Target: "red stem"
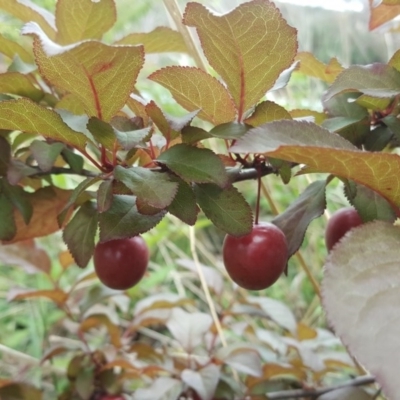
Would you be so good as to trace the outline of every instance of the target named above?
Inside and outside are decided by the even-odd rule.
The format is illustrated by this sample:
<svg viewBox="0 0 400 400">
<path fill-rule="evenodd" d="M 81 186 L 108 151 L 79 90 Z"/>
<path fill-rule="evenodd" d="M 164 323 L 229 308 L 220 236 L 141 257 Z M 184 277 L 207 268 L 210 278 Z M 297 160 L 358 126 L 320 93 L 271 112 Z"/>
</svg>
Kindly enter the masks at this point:
<svg viewBox="0 0 400 400">
<path fill-rule="evenodd" d="M 261 196 L 261 169 L 259 165 L 257 165 L 256 168 L 258 174 L 257 179 L 257 195 L 256 208 L 255 221 L 255 225 L 258 225 L 259 221 L 260 200 Z"/>
</svg>

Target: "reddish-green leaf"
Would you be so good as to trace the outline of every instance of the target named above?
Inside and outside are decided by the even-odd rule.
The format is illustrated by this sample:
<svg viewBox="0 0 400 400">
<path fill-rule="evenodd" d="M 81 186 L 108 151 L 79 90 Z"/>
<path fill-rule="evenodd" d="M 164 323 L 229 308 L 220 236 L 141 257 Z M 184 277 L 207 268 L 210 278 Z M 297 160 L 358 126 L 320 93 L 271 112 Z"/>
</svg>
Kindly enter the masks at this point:
<svg viewBox="0 0 400 400">
<path fill-rule="evenodd" d="M 344 70 L 337 78 L 328 90 L 325 96 L 327 100 L 340 93 L 352 91 L 358 91 L 369 96 L 380 97 L 390 97 L 398 95 L 400 92 L 400 72 L 393 67 L 383 63 L 377 63 L 364 66 L 355 65 Z"/>
<path fill-rule="evenodd" d="M 157 161 L 167 166 L 172 171 L 186 181 L 201 183 L 214 183 L 219 186 L 222 187 L 226 186 L 229 182 L 224 166 L 220 158 L 210 150 L 204 148 L 200 149 L 186 144 L 177 144 L 164 152 L 158 157 Z"/>
<path fill-rule="evenodd" d="M 284 233 L 288 242 L 289 256 L 293 255 L 300 247 L 303 241 L 308 226 L 312 220 L 322 215 L 326 206 L 325 191 L 326 181 L 315 181 L 307 187 L 305 191 L 281 214 L 273 219 L 272 222 L 280 228 Z"/>
<path fill-rule="evenodd" d="M 244 138 L 240 140 L 230 149 L 234 152 L 245 152 L 266 153 L 274 157 L 306 165 L 317 171 L 329 173 L 345 178 L 353 180 L 377 192 L 394 204 L 400 205 L 400 178 L 398 172 L 400 168 L 400 160 L 397 154 L 367 152 L 358 150 L 349 142 L 341 137 L 313 124 L 297 121 L 276 121 L 251 130 Z"/>
<path fill-rule="evenodd" d="M 254 127 L 261 125 L 265 123 L 277 120 L 284 119 L 292 119 L 291 115 L 281 106 L 271 101 L 266 100 L 262 102 L 257 105 L 254 111 L 251 116 L 245 119 L 244 122 Z"/>
<path fill-rule="evenodd" d="M 273 3 L 262 0 L 255 0 L 242 4 L 231 12 L 221 16 L 216 16 L 199 3 L 192 2 L 187 5 L 183 20 L 185 24 L 196 28 L 205 54 L 212 67 L 219 73 L 226 83 L 237 107 L 240 121 L 244 113 L 261 99 L 268 90 L 272 88 L 280 73 L 291 66 L 297 51 L 296 30 L 288 25 Z"/>
<path fill-rule="evenodd" d="M 12 59 L 17 55 L 18 55 L 23 62 L 28 63 L 33 63 L 34 61 L 33 55 L 29 52 L 23 47 L 19 44 L 11 40 L 0 34 L 0 53 L 1 53 Z"/>
<path fill-rule="evenodd" d="M 215 78 L 200 69 L 193 67 L 170 66 L 157 71 L 149 76 L 150 79 L 159 83 L 170 91 L 176 102 L 189 111 L 194 111 L 200 109 L 198 116 L 216 125 L 235 120 L 236 113 L 235 106 L 226 88 Z"/>
<path fill-rule="evenodd" d="M 362 185 L 357 184 L 348 180 L 345 184 L 345 194 L 349 201 L 357 210 L 363 221 L 372 221 L 377 219 L 381 220 L 385 220 L 389 222 L 394 222 L 396 219 L 396 213 L 388 202 L 384 198 L 374 191 Z"/>
<path fill-rule="evenodd" d="M 101 213 L 108 210 L 110 207 L 112 203 L 113 195 L 113 181 L 109 180 L 104 180 L 100 185 L 97 191 L 97 210 L 100 214 Z"/>
<path fill-rule="evenodd" d="M 170 205 L 178 190 L 178 184 L 169 179 L 169 174 L 165 173 L 157 172 L 152 171 L 146 168 L 139 167 L 125 168 L 117 166 L 114 171 L 114 177 L 125 184 L 132 192 L 136 196 L 138 200 L 158 209 L 162 209 Z"/>
<path fill-rule="evenodd" d="M 71 145 L 76 148 L 82 150 L 85 146 L 88 140 L 83 134 L 72 129 L 64 123 L 60 116 L 55 111 L 39 105 L 28 99 L 19 99 L 0 102 L 0 129 L 19 130 L 24 132 L 37 134 Z"/>
<path fill-rule="evenodd" d="M 384 24 L 389 21 L 397 17 L 400 13 L 400 4 L 389 4 L 384 2 L 376 7 L 372 7 L 372 0 L 370 0 L 370 11 L 369 30 L 373 30 Z"/>
<path fill-rule="evenodd" d="M 175 131 L 171 126 L 166 116 L 160 108 L 159 108 L 153 100 L 145 106 L 145 110 L 148 117 L 150 117 L 153 122 L 164 136 L 168 140 L 176 138 L 179 134 L 179 132 Z"/>
<path fill-rule="evenodd" d="M 60 155 L 65 146 L 61 143 L 52 143 L 50 144 L 43 141 L 34 140 L 31 144 L 30 147 L 32 154 L 37 162 L 40 169 L 45 172 L 50 171 L 59 155 Z"/>
<path fill-rule="evenodd" d="M 8 301 L 12 301 L 19 300 L 42 297 L 49 299 L 60 305 L 64 304 L 68 297 L 68 294 L 61 290 L 62 289 L 42 290 L 16 289 L 12 289 L 8 292 L 7 299 Z"/>
<path fill-rule="evenodd" d="M 236 188 L 232 186 L 224 190 L 213 184 L 200 184 L 194 186 L 196 197 L 199 205 L 207 217 L 219 228 L 225 232 L 235 236 L 240 236 L 245 235 L 251 232 L 253 224 L 252 214 L 250 206 Z"/>
<path fill-rule="evenodd" d="M 80 208 L 64 229 L 63 234 L 63 239 L 78 266 L 82 268 L 86 267 L 93 253 L 95 244 L 95 239 L 98 223 L 98 213 L 95 205 L 91 202 L 85 202 Z"/>
<path fill-rule="evenodd" d="M 225 139 L 230 140 L 228 139 L 236 140 L 244 136 L 251 127 L 248 125 L 241 123 L 229 122 L 216 126 L 208 132 L 208 134 L 218 138 Z"/>
<path fill-rule="evenodd" d="M 29 197 L 30 197 L 29 193 L 24 191 L 22 187 L 18 185 L 12 185 L 5 180 L 0 180 L 0 189 L 6 197 L 10 200 L 14 207 L 18 210 L 22 217 L 25 223 L 28 224 L 32 216 L 33 208 L 30 202 Z"/>
<path fill-rule="evenodd" d="M 87 124 L 87 128 L 93 136 L 97 142 L 109 150 L 113 150 L 116 139 L 113 127 L 108 123 L 96 117 L 91 117 Z"/>
<path fill-rule="evenodd" d="M 100 239 L 102 242 L 114 239 L 118 239 L 132 237 L 145 232 L 151 229 L 161 221 L 165 214 L 165 212 L 161 212 L 155 215 L 143 215 L 138 212 L 136 205 L 136 197 L 127 195 L 115 195 L 110 209 L 104 212 L 99 215 Z"/>
<path fill-rule="evenodd" d="M 114 0 L 104 0 L 100 1 L 84 0 L 58 0 L 56 6 L 57 43 L 64 45 L 77 42 L 88 39 L 101 39 L 103 34 L 113 26 L 116 20 L 116 10 Z"/>
<path fill-rule="evenodd" d="M 195 195 L 191 186 L 183 180 L 177 177 L 171 177 L 171 179 L 179 184 L 177 192 L 171 204 L 167 207 L 167 211 L 181 220 L 187 224 L 194 225 L 197 219 L 197 215 L 199 211 L 196 203 L 196 199 Z"/>
<path fill-rule="evenodd" d="M 114 128 L 114 133 L 119 144 L 124 150 L 130 150 L 136 148 L 147 147 L 145 142 L 149 140 L 151 135 L 151 130 L 149 126 L 145 128 L 136 130 L 125 131 L 121 131 Z"/>
<path fill-rule="evenodd" d="M 0 92 L 29 98 L 35 101 L 39 101 L 43 98 L 44 94 L 43 92 L 35 87 L 27 76 L 18 72 L 8 72 L 0 74 Z"/>
<path fill-rule="evenodd" d="M 37 25 L 31 23 L 24 27 L 23 34 L 34 35 L 34 47 L 35 59 L 44 78 L 55 86 L 76 96 L 84 106 L 87 114 L 108 121 L 123 107 L 134 88 L 135 82 L 144 60 L 143 47 L 123 46 L 110 46 L 94 41 L 87 41 L 76 45 L 60 46 L 51 41 Z"/>
<path fill-rule="evenodd" d="M 146 33 L 132 33 L 117 41 L 115 44 L 122 45 L 136 45 L 143 44 L 146 54 L 150 53 L 173 52 L 180 52 L 187 53 L 188 51 L 182 36 L 180 33 L 167 27 L 156 27 L 153 31 Z"/>
<path fill-rule="evenodd" d="M 40 25 L 48 37 L 54 40 L 56 33 L 55 20 L 54 15 L 45 9 L 39 6 L 30 0 L 18 1 L 0 0 L 0 9 L 3 11 L 8 13 L 25 22 L 33 21 Z"/>
</svg>

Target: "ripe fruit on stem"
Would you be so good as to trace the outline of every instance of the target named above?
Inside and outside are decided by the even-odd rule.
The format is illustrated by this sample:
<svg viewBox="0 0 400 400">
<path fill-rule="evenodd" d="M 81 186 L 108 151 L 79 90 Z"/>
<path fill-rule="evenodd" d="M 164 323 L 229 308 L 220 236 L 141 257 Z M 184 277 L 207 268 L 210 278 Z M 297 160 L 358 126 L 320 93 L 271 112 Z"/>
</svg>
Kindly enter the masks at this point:
<svg viewBox="0 0 400 400">
<path fill-rule="evenodd" d="M 118 290 L 125 290 L 131 288 L 141 280 L 147 268 L 149 257 L 149 253 L 148 248 L 143 238 L 139 236 L 130 238 L 113 240 L 97 244 L 94 253 L 94 265 L 97 276 L 104 285 L 110 288 Z"/>
<path fill-rule="evenodd" d="M 250 290 L 261 290 L 270 286 L 275 283 L 284 270 L 286 266 L 288 258 L 288 246 L 286 238 L 284 234 L 278 227 L 271 223 L 261 223 L 255 225 L 251 233 L 241 237 L 226 235 L 223 245 L 223 260 L 227 271 L 233 281 L 243 288 Z"/>
<path fill-rule="evenodd" d="M 351 229 L 362 224 L 363 222 L 357 211 L 351 207 L 343 208 L 335 212 L 331 217 L 328 222 L 325 233 L 325 242 L 329 252 L 337 242 Z"/>
</svg>

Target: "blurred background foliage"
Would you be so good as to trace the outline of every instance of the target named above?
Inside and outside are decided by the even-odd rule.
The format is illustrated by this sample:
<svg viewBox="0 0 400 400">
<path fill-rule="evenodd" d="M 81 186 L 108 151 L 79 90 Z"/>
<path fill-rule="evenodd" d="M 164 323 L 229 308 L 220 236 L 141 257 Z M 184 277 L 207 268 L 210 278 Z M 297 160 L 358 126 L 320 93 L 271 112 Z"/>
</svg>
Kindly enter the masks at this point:
<svg viewBox="0 0 400 400">
<path fill-rule="evenodd" d="M 53 358 L 50 365 L 39 368 L 38 362 L 50 347 L 59 342 L 71 340 L 72 344 L 81 338 L 73 337 L 64 311 L 51 301 L 39 299 L 8 302 L 7 297 L 10 288 L 49 289 L 52 280 L 58 280 L 60 287 L 69 288 L 93 270 L 91 264 L 85 272 L 72 265 L 63 265 L 62 256 L 66 252 L 59 233 L 36 241 L 37 245 L 50 255 L 50 274 L 30 273 L 25 269 L 0 260 L 0 377 L 21 378 L 39 386 L 60 390 L 68 383 L 63 373 L 71 358 L 68 354 Z M 327 62 L 334 56 L 344 65 L 386 62 L 395 50 L 398 39 L 393 33 L 368 32 L 368 11 L 365 5 L 362 12 L 348 11 L 334 11 L 321 8 L 303 7 L 276 1 L 277 5 L 290 24 L 298 29 L 299 50 L 312 52 L 320 61 Z M 80 301 L 108 307 L 121 313 L 122 326 L 128 324 L 132 311 L 139 300 L 158 293 L 173 292 L 195 300 L 198 310 L 209 312 L 196 272 L 180 267 L 176 259 L 191 259 L 189 228 L 173 217 L 167 217 L 154 229 L 144 235 L 151 252 L 151 262 L 148 274 L 138 286 L 128 291 L 128 296 L 116 296 L 110 299 L 107 293 L 103 293 L 96 278 L 88 279 L 81 288 Z M 288 275 L 283 277 L 271 288 L 252 295 L 261 297 L 266 296 L 279 300 L 290 307 L 297 320 L 314 329 L 327 327 L 318 296 L 304 269 L 304 264 L 318 283 L 321 279 L 326 250 L 324 244 L 324 228 L 328 214 L 347 204 L 340 182 L 334 181 L 327 187 L 327 214 L 311 223 L 300 251 L 301 257 L 292 257 L 289 263 Z M 147 32 L 161 25 L 175 27 L 161 0 L 134 1 L 117 0 L 118 22 L 103 40 L 109 43 L 133 32 Z M 213 298 L 222 310 L 233 301 L 237 290 L 244 297 L 245 291 L 236 289 L 222 269 L 221 250 L 224 234 L 201 216 L 196 226 L 196 248 L 201 262 L 219 271 L 224 278 L 225 289 L 221 295 Z M 275 208 L 280 212 L 286 209 L 312 181 L 320 178 L 320 175 L 294 177 L 287 186 L 278 177 L 270 176 L 263 179 L 265 189 L 261 202 L 261 220 L 271 220 Z M 287 87 L 271 94 L 269 98 L 289 109 L 306 108 L 321 111 L 321 96 L 326 87 L 320 81 L 295 73 Z M 145 99 L 154 99 L 164 110 L 173 114 L 180 113 L 168 92 L 145 78 L 153 71 L 167 65 L 194 65 L 185 54 L 148 55 L 137 85 Z M 21 22 L 0 11 L 0 32 L 11 39 L 29 42 L 30 38 L 20 38 Z M 256 181 L 249 181 L 236 184 L 254 209 L 256 200 Z M 201 2 L 220 12 L 227 12 L 243 1 L 205 0 Z M 94 348 L 108 343 L 104 330 L 99 329 L 86 338 Z M 79 179 L 72 177 L 55 177 L 55 183 L 64 188 L 75 187 Z M 34 0 L 35 3 L 54 13 L 55 0 Z M 42 380 L 48 373 L 48 367 L 52 372 L 53 380 Z M 179 0 L 181 10 L 185 8 L 186 0 Z M 5 71 L 6 65 L 0 62 L 0 70 Z"/>
</svg>

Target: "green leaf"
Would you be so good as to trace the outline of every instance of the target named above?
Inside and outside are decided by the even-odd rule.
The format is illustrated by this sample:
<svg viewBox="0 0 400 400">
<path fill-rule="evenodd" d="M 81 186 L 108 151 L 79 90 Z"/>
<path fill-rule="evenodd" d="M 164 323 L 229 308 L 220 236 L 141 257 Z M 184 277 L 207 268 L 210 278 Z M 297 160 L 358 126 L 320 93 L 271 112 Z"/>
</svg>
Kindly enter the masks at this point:
<svg viewBox="0 0 400 400">
<path fill-rule="evenodd" d="M 64 123 L 60 116 L 55 111 L 39 105 L 28 99 L 19 99 L 0 102 L 0 129 L 19 130 L 24 132 L 38 134 L 70 145 L 82 151 L 88 141 L 83 134 L 72 129 Z"/>
<path fill-rule="evenodd" d="M 371 151 L 381 151 L 390 143 L 394 136 L 392 132 L 388 127 L 384 126 L 378 126 L 367 134 L 364 142 L 364 146 L 366 150 Z"/>
<path fill-rule="evenodd" d="M 351 181 L 345 181 L 345 194 L 350 203 L 356 208 L 363 221 L 367 222 L 372 221 L 377 219 L 392 222 L 396 221 L 396 213 L 388 202 L 384 198 L 374 191 L 364 186 Z"/>
<path fill-rule="evenodd" d="M 330 117 L 347 117 L 357 119 L 362 119 L 369 115 L 367 110 L 356 102 L 358 99 L 364 96 L 357 93 L 351 92 L 349 93 L 342 93 L 335 96 L 329 99 L 324 99 L 323 104 L 325 109 Z"/>
<path fill-rule="evenodd" d="M 253 226 L 253 220 L 250 206 L 236 188 L 232 186 L 224 190 L 213 184 L 199 184 L 194 186 L 196 197 L 199 205 L 205 214 L 213 223 L 213 224 L 227 233 L 236 236 L 242 236 L 250 233 Z"/>
<path fill-rule="evenodd" d="M 156 104 L 154 101 L 150 101 L 145 107 L 146 112 L 153 122 L 157 127 L 165 138 L 169 140 L 173 139 L 179 136 L 179 132 L 175 131 L 170 124 L 166 116 L 160 108 Z"/>
<path fill-rule="evenodd" d="M 333 117 L 325 120 L 321 125 L 323 127 L 327 129 L 332 132 L 335 132 L 356 146 L 361 147 L 370 131 L 369 118 L 365 117 L 360 120 L 359 118 L 343 117 Z"/>
<path fill-rule="evenodd" d="M 190 369 L 184 369 L 181 374 L 182 381 L 195 390 L 202 399 L 212 399 L 219 381 L 221 373 L 220 372 L 221 367 L 211 363 L 202 368 L 197 371 Z"/>
<path fill-rule="evenodd" d="M 362 107 L 366 109 L 377 111 L 382 111 L 389 107 L 391 100 L 390 98 L 378 98 L 370 96 L 365 95 L 361 95 L 361 96 L 357 98 L 356 103 Z"/>
<path fill-rule="evenodd" d="M 236 140 L 244 136 L 251 127 L 245 124 L 241 124 L 233 122 L 230 122 L 215 126 L 215 127 L 208 132 L 214 137 L 230 140 L 228 139 Z"/>
<path fill-rule="evenodd" d="M 235 106 L 228 91 L 218 80 L 199 68 L 191 67 L 172 66 L 166 67 L 151 74 L 149 78 L 167 88 L 171 93 L 176 102 L 189 111 L 200 110 L 198 116 L 216 125 L 235 120 L 236 112 Z"/>
<path fill-rule="evenodd" d="M 312 220 L 322 215 L 326 207 L 325 191 L 326 181 L 320 180 L 321 181 L 316 181 L 309 185 L 301 195 L 281 214 L 276 217 L 271 221 L 283 231 L 286 237 L 288 244 L 289 256 L 293 255 L 300 247 L 303 241 L 308 226 Z"/>
<path fill-rule="evenodd" d="M 155 172 L 145 168 L 140 167 L 124 168 L 120 166 L 117 166 L 114 171 L 114 177 L 125 184 L 140 201 L 148 204 L 153 207 L 161 209 L 170 205 L 178 190 L 178 183 L 170 181 L 168 173 Z"/>
<path fill-rule="evenodd" d="M 23 218 L 25 224 L 29 224 L 31 218 L 33 213 L 33 208 L 29 199 L 29 194 L 23 190 L 23 188 L 17 185 L 10 185 L 6 180 L 2 180 L 2 191 L 11 202 L 15 208 L 19 211 Z"/>
<path fill-rule="evenodd" d="M 171 52 L 179 52 L 186 53 L 188 52 L 187 47 L 181 34 L 171 28 L 159 26 L 152 31 L 147 33 L 132 33 L 117 41 L 115 44 L 122 45 L 136 45 L 143 44 L 146 54 L 152 53 Z"/>
<path fill-rule="evenodd" d="M 121 131 L 114 128 L 114 133 L 118 142 L 123 149 L 128 151 L 135 148 L 142 148 L 147 147 L 145 142 L 150 139 L 151 133 L 151 127 L 141 129 L 128 131 Z"/>
<path fill-rule="evenodd" d="M 200 3 L 192 2 L 188 3 L 185 10 L 183 20 L 184 24 L 196 28 L 205 54 L 210 64 L 221 76 L 226 84 L 238 111 L 238 120 L 241 121 L 244 113 L 257 103 L 274 84 L 281 73 L 292 65 L 297 49 L 296 30 L 288 25 L 279 11 L 272 2 L 254 0 L 240 5 L 231 12 L 221 16 L 216 16 Z"/>
<path fill-rule="evenodd" d="M 171 204 L 167 207 L 167 211 L 189 225 L 194 225 L 197 219 L 197 215 L 199 210 L 196 203 L 196 197 L 191 186 L 187 183 L 181 179 L 177 177 L 171 177 L 171 179 L 179 184 L 177 192 Z"/>
<path fill-rule="evenodd" d="M 4 193 L 0 192 L 0 222 L 1 220 L 0 229 L 0 240 L 11 240 L 15 236 L 16 232 L 16 226 L 14 218 L 13 208 L 13 204 L 9 198 Z M 0 179 L 0 184 L 2 183 Z"/>
<path fill-rule="evenodd" d="M 253 113 L 249 117 L 244 120 L 245 123 L 254 127 L 269 122 L 282 119 L 293 119 L 289 113 L 286 109 L 279 105 L 271 101 L 266 100 L 262 102 L 257 105 Z"/>
<path fill-rule="evenodd" d="M 111 28 L 116 21 L 116 9 L 114 0 L 104 0 L 100 1 L 84 0 L 58 0 L 56 9 L 57 42 L 63 45 L 77 42 L 88 39 L 101 39 L 103 34 Z"/>
<path fill-rule="evenodd" d="M 0 387 L 0 398 L 4 399 L 13 400 L 43 400 L 43 395 L 42 391 L 32 386 L 25 383 L 9 382 L 9 383 Z"/>
<path fill-rule="evenodd" d="M 91 117 L 87 124 L 87 128 L 93 136 L 97 142 L 104 146 L 107 150 L 113 150 L 116 139 L 113 127 L 108 123 L 96 117 Z"/>
<path fill-rule="evenodd" d="M 106 180 L 101 183 L 97 191 L 97 209 L 99 213 L 101 213 L 107 211 L 111 206 L 113 198 L 113 181 L 109 180 Z"/>
<path fill-rule="evenodd" d="M 344 70 L 326 92 L 325 99 L 329 100 L 329 99 L 338 94 L 351 91 L 351 92 L 358 91 L 364 94 L 375 97 L 382 98 L 392 97 L 400 94 L 400 72 L 394 68 L 386 64 L 380 63 L 377 63 L 364 66 L 352 66 Z"/>
<path fill-rule="evenodd" d="M 399 141 L 400 139 L 400 122 L 395 115 L 389 115 L 385 117 L 382 120 L 384 123 L 389 129 L 393 134 L 395 138 Z"/>
<path fill-rule="evenodd" d="M 202 140 L 208 139 L 212 137 L 207 131 L 201 128 L 192 126 L 188 126 L 182 129 L 181 133 L 182 141 L 187 144 L 194 144 Z"/>
<path fill-rule="evenodd" d="M 34 46 L 35 60 L 39 67 L 42 76 L 54 86 L 75 96 L 84 106 L 86 113 L 90 116 L 95 116 L 104 121 L 108 122 L 125 104 L 134 87 L 138 74 L 144 62 L 143 47 L 123 46 L 110 46 L 97 41 L 85 41 L 77 44 L 64 47 L 56 44 L 50 40 L 37 24 L 29 23 L 23 29 L 23 34 L 34 35 Z"/>
<path fill-rule="evenodd" d="M 102 242 L 110 240 L 131 237 L 144 233 L 156 226 L 163 218 L 166 212 L 164 211 L 152 216 L 146 216 L 139 213 L 136 206 L 136 197 L 127 195 L 115 195 L 110 209 L 104 212 L 99 215 L 100 239 Z"/>
<path fill-rule="evenodd" d="M 72 171 L 78 174 L 81 174 L 83 169 L 84 164 L 84 160 L 83 157 L 75 153 L 71 150 L 67 148 L 64 148 L 61 153 L 62 156 L 71 168 Z"/>
<path fill-rule="evenodd" d="M 29 98 L 37 102 L 43 99 L 44 93 L 33 85 L 32 81 L 25 75 L 21 73 L 17 72 L 8 72 L 0 74 L 0 92 L 3 93 L 25 97 Z"/>
<path fill-rule="evenodd" d="M 219 157 L 209 149 L 201 149 L 185 144 L 177 144 L 164 152 L 158 157 L 157 161 L 165 165 L 184 180 L 199 183 L 214 183 L 221 187 L 226 186 L 229 182 L 223 163 Z"/>
<path fill-rule="evenodd" d="M 43 141 L 34 140 L 31 144 L 30 147 L 33 156 L 37 162 L 40 169 L 45 172 L 50 171 L 59 155 L 60 155 L 62 151 L 65 147 L 63 143 L 56 143 L 50 144 Z"/>
<path fill-rule="evenodd" d="M 0 136 L 0 176 L 5 176 L 7 172 L 8 166 L 10 162 L 11 156 L 11 147 L 7 140 L 3 137 Z"/>
<path fill-rule="evenodd" d="M 95 238 L 98 222 L 98 213 L 93 202 L 85 202 L 79 209 L 71 220 L 64 229 L 63 234 L 63 239 L 72 255 L 77 265 L 82 268 L 86 267 L 94 251 L 95 243 Z"/>
<path fill-rule="evenodd" d="M 60 226 L 62 226 L 65 218 L 69 210 L 75 203 L 78 199 L 81 194 L 88 188 L 100 180 L 100 177 L 88 177 L 79 184 L 73 191 L 69 199 L 61 210 L 58 216 L 58 222 Z"/>
</svg>

